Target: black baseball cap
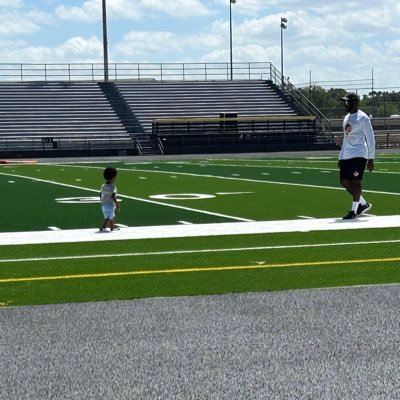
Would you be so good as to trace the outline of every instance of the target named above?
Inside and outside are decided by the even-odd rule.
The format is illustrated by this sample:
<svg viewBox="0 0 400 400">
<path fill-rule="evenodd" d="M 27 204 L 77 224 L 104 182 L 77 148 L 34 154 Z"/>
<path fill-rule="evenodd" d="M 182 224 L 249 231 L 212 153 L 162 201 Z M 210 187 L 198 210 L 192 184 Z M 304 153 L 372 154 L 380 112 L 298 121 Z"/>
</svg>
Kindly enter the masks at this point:
<svg viewBox="0 0 400 400">
<path fill-rule="evenodd" d="M 352 92 L 348 92 L 345 96 L 340 99 L 340 100 L 345 101 L 359 101 L 360 99 L 357 93 Z"/>
</svg>

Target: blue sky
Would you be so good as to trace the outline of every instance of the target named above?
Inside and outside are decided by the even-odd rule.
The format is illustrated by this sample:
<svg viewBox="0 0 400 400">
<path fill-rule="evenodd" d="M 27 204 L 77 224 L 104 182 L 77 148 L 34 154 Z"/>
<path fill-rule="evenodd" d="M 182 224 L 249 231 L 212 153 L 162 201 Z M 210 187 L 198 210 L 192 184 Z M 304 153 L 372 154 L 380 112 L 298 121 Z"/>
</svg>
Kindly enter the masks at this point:
<svg viewBox="0 0 400 400">
<path fill-rule="evenodd" d="M 376 87 L 400 87 L 398 70 L 400 59 L 400 2 L 396 0 L 364 0 L 354 1 L 332 0 L 328 2 L 319 0 L 238 0 L 233 7 L 234 41 L 234 61 L 269 61 L 280 67 L 280 17 L 285 16 L 289 21 L 285 36 L 285 72 L 295 84 L 309 81 L 310 69 L 314 81 L 334 81 L 354 79 L 369 79 L 373 68 Z M 121 62 L 224 62 L 229 60 L 229 0 L 108 0 L 110 61 Z M 2 63 L 102 62 L 101 0 L 0 0 L 0 54 Z"/>
</svg>

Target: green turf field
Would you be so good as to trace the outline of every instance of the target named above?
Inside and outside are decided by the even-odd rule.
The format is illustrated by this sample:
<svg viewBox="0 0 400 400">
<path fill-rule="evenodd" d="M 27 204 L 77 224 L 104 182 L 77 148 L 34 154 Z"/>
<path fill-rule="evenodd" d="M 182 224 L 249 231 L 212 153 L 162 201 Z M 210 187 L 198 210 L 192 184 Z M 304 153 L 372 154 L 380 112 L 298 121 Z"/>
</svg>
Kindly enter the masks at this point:
<svg viewBox="0 0 400 400">
<path fill-rule="evenodd" d="M 35 245 L 0 246 L 0 306 L 137 298 L 146 297 L 224 293 L 400 282 L 400 228 L 312 232 L 197 237 Z M 116 222 L 130 227 L 143 226 L 302 219 L 342 217 L 348 210 L 352 199 L 339 187 L 336 157 L 291 158 L 232 159 L 206 159 L 187 161 L 91 163 L 74 164 L 70 163 L 0 166 L 0 183 L 2 188 L 3 205 L 0 232 L 34 232 L 52 229 L 95 229 L 103 222 L 97 195 L 102 181 L 102 169 L 109 164 L 119 169 L 117 185 L 122 208 Z M 373 205 L 372 215 L 400 215 L 400 157 L 379 155 L 376 160 L 377 170 L 364 178 L 365 196 Z"/>
</svg>

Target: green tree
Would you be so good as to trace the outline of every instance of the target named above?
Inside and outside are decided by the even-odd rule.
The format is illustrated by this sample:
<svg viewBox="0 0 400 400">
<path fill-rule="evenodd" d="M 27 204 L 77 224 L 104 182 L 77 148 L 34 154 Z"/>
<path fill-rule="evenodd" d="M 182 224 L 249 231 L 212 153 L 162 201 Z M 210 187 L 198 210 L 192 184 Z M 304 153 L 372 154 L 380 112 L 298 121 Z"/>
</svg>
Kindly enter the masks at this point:
<svg viewBox="0 0 400 400">
<path fill-rule="evenodd" d="M 304 88 L 300 89 L 303 94 L 308 97 L 309 100 L 329 118 L 333 118 L 338 119 L 342 118 L 345 113 L 343 106 L 340 102 L 340 98 L 344 96 L 347 91 L 342 88 L 331 88 L 327 90 L 319 86 L 316 85 L 309 88 Z M 400 114 L 400 92 L 389 92 L 375 91 L 362 96 L 360 103 L 360 108 L 368 114 L 374 117 L 388 117 L 394 114 Z"/>
</svg>

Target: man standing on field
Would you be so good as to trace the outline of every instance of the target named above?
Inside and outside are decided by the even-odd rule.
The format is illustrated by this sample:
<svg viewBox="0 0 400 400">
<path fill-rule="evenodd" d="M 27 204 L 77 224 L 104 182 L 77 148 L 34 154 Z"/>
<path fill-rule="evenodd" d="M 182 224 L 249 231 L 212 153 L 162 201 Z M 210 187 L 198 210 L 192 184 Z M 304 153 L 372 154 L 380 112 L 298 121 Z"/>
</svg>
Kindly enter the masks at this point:
<svg viewBox="0 0 400 400">
<path fill-rule="evenodd" d="M 351 210 L 343 219 L 353 219 L 371 209 L 372 205 L 365 200 L 362 195 L 362 180 L 366 166 L 371 173 L 374 169 L 375 145 L 375 139 L 373 130 L 370 119 L 363 111 L 359 110 L 359 96 L 355 93 L 349 93 L 341 98 L 348 113 L 345 117 L 343 123 L 343 131 L 344 133 L 342 147 L 339 156 L 338 166 L 340 170 L 340 183 L 351 195 L 353 199 Z"/>
</svg>

